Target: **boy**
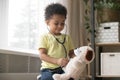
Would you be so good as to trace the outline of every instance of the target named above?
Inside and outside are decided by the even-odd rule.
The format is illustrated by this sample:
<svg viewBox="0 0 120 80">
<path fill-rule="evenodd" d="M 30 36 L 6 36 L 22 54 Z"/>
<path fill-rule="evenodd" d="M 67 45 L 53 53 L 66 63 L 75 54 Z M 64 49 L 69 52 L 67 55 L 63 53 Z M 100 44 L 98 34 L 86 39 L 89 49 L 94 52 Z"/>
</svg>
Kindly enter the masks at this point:
<svg viewBox="0 0 120 80">
<path fill-rule="evenodd" d="M 45 34 L 40 38 L 40 42 L 39 47 L 40 58 L 42 62 L 41 71 L 41 79 L 39 80 L 53 80 L 52 75 L 55 73 L 61 74 L 65 72 L 62 69 L 62 67 L 66 66 L 69 61 L 67 57 L 70 56 L 68 57 L 72 57 L 74 56 L 74 52 L 73 49 L 74 49 L 72 41 L 70 37 L 71 36 L 65 35 L 67 34 L 63 34 L 60 32 L 64 29 L 66 17 L 67 15 L 67 9 L 62 5 L 58 3 L 52 4 L 48 5 L 45 10 L 45 21 L 49 28 L 49 33 Z"/>
</svg>

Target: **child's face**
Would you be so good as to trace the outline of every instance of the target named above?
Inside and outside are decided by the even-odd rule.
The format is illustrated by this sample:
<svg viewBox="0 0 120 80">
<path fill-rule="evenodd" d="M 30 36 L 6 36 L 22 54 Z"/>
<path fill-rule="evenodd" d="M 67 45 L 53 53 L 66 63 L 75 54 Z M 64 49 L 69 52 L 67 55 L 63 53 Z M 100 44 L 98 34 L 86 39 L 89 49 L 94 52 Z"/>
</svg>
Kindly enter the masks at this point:
<svg viewBox="0 0 120 80">
<path fill-rule="evenodd" d="M 60 32 L 64 29 L 65 23 L 65 18 L 66 20 L 65 16 L 57 14 L 53 15 L 49 20 L 46 20 L 47 24 L 49 27 L 51 33 L 55 35 L 60 35 Z"/>
</svg>

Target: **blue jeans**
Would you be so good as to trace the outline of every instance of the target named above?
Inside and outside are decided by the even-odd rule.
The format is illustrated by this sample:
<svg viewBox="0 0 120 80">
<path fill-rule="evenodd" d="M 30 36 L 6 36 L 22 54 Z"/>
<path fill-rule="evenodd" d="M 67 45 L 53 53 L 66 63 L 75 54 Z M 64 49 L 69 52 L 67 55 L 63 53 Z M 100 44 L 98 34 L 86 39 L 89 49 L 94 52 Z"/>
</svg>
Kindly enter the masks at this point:
<svg viewBox="0 0 120 80">
<path fill-rule="evenodd" d="M 42 69 L 41 72 L 41 78 L 38 80 L 54 80 L 52 77 L 53 74 L 58 73 L 56 74 L 61 74 L 65 72 L 61 69 L 63 68 L 60 68 L 55 70 L 53 69 L 54 70 L 50 69 Z"/>
</svg>

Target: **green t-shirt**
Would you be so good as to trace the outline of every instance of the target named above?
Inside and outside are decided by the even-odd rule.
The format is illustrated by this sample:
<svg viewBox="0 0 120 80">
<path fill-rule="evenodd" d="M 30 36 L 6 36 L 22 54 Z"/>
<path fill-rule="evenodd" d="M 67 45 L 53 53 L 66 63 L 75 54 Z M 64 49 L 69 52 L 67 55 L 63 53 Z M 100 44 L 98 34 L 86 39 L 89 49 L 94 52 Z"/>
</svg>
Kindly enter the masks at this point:
<svg viewBox="0 0 120 80">
<path fill-rule="evenodd" d="M 58 36 L 53 36 L 52 34 L 48 33 L 49 34 L 44 34 L 44 35 L 40 37 L 39 49 L 42 48 L 46 48 L 47 50 L 47 54 L 52 57 L 57 58 L 61 58 L 66 56 L 67 54 L 66 54 L 62 44 L 58 43 L 56 39 L 54 38 L 56 38 L 61 42 L 65 41 L 64 40 L 65 37 L 66 39 L 64 45 L 67 51 L 68 54 L 69 52 L 70 50 L 74 49 L 73 43 L 72 42 L 71 37 L 65 34 L 62 34 Z M 49 63 L 44 61 L 43 60 L 41 65 L 43 66 L 40 68 L 51 68 L 51 69 L 59 67 L 58 65 Z"/>
</svg>

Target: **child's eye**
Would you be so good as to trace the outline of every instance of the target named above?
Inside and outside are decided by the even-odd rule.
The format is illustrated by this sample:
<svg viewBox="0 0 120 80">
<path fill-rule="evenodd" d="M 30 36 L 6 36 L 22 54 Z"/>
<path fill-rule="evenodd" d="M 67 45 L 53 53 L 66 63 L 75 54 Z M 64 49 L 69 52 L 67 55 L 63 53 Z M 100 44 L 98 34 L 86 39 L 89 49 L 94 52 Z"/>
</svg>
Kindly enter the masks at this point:
<svg viewBox="0 0 120 80">
<path fill-rule="evenodd" d="M 53 23 L 57 26 L 59 23 Z"/>
<path fill-rule="evenodd" d="M 66 23 L 61 23 L 61 26 L 64 26 L 65 24 Z"/>
<path fill-rule="evenodd" d="M 66 24 L 64 23 L 54 23 L 56 26 L 61 25 L 59 26 L 64 26 Z"/>
</svg>

